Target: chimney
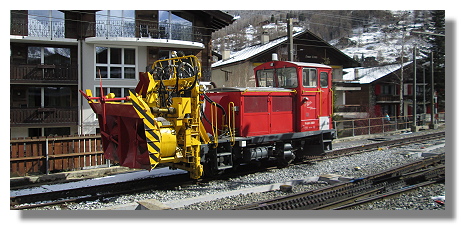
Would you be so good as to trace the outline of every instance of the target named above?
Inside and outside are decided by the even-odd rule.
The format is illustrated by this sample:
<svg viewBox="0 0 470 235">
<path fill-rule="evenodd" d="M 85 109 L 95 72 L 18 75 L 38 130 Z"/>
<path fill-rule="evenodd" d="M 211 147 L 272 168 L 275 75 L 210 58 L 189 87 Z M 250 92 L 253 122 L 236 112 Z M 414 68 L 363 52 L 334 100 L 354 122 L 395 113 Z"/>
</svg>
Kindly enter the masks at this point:
<svg viewBox="0 0 470 235">
<path fill-rule="evenodd" d="M 226 49 L 222 51 L 222 60 L 224 61 L 229 59 L 230 57 L 231 50 L 230 52 L 230 50 L 226 50 Z"/>
<path fill-rule="evenodd" d="M 265 44 L 269 42 L 269 37 L 268 32 L 264 31 L 261 36 L 261 44 Z"/>
<path fill-rule="evenodd" d="M 358 80 L 359 78 L 359 69 L 358 68 L 354 68 L 354 80 Z"/>
</svg>

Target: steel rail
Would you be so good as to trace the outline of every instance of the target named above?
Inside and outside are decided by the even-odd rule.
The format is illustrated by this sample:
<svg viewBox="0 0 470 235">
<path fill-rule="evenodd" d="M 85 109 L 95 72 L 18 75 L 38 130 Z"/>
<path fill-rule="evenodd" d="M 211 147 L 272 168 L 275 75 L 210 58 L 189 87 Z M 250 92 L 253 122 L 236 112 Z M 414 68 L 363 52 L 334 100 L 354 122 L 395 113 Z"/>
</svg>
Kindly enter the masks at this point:
<svg viewBox="0 0 470 235">
<path fill-rule="evenodd" d="M 341 205 L 337 204 L 333 207 L 329 209 L 336 210 L 342 210 L 352 208 L 352 207 L 379 200 L 399 194 L 408 191 L 416 189 L 422 187 L 438 183 L 446 180 L 443 177 L 438 179 L 422 182 L 417 184 L 402 188 L 389 192 L 384 193 L 362 199 L 355 199 L 355 201 L 347 204 Z"/>
<path fill-rule="evenodd" d="M 442 180 L 445 174 L 445 166 L 441 165 L 445 162 L 445 154 L 439 154 L 429 158 L 411 163 L 357 179 L 323 188 L 260 202 L 234 208 L 235 210 L 314 210 L 330 208 L 356 200 L 360 198 L 374 196 L 391 191 L 396 190 L 393 188 L 406 188 L 419 182 L 433 180 L 438 181 Z M 430 168 L 424 172 L 425 168 Z M 434 166 L 442 164 L 437 167 Z"/>
<path fill-rule="evenodd" d="M 380 148 L 390 148 L 417 143 L 429 140 L 442 138 L 445 137 L 445 132 L 438 132 L 436 133 L 407 137 L 398 139 L 381 141 L 377 143 L 373 143 L 352 147 L 341 149 L 337 149 L 325 152 L 324 154 L 315 156 L 309 156 L 305 157 L 305 161 L 319 161 L 323 160 L 332 159 L 339 157 L 347 156 L 365 152 L 378 150 Z"/>
</svg>

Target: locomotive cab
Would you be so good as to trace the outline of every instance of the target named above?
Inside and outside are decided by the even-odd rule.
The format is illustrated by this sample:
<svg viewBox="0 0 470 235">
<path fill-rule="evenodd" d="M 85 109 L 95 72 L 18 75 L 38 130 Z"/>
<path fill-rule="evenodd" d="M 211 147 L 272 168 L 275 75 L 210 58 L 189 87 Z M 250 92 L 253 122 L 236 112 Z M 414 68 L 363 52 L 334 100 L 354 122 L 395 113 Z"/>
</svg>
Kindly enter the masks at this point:
<svg viewBox="0 0 470 235">
<path fill-rule="evenodd" d="M 255 73 L 256 85 L 259 87 L 268 87 L 287 88 L 295 91 L 294 107 L 295 111 L 295 131 L 300 132 L 332 129 L 332 123 L 331 118 L 333 113 L 331 71 L 331 67 L 320 64 L 296 62 L 278 61 L 268 62 L 255 68 Z"/>
</svg>

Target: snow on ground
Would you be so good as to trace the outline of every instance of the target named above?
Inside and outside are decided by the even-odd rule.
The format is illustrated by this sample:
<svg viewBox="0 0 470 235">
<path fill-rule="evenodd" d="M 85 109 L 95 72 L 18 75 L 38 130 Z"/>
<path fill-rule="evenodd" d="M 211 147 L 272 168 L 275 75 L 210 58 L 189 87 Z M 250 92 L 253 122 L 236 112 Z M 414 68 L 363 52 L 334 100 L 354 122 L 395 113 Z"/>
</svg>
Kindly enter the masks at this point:
<svg viewBox="0 0 470 235">
<path fill-rule="evenodd" d="M 385 32 L 388 26 L 376 26 L 365 29 L 363 28 L 358 28 L 354 30 L 352 36 L 348 39 L 356 45 L 345 48 L 340 50 L 352 58 L 356 57 L 358 59 L 370 57 L 375 57 L 378 62 L 385 64 L 393 63 L 396 62 L 401 55 L 403 46 L 404 57 L 412 59 L 413 47 L 416 46 L 419 48 L 427 48 L 430 46 L 426 42 L 419 37 L 415 37 L 411 33 L 412 30 L 418 30 L 417 25 L 413 25 L 404 30 L 397 30 L 389 32 Z M 334 46 L 338 43 L 339 39 L 329 41 Z"/>
</svg>

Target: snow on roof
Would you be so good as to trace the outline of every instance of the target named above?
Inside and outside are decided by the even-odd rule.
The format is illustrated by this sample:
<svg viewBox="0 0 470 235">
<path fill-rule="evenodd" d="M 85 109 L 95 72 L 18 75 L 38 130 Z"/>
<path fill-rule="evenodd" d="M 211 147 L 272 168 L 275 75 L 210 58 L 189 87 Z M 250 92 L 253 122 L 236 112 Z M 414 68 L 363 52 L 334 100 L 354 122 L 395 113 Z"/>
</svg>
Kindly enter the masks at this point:
<svg viewBox="0 0 470 235">
<path fill-rule="evenodd" d="M 287 62 L 294 64 L 298 66 L 305 67 L 316 67 L 331 68 L 330 66 L 324 64 L 314 63 L 302 62 L 286 61 Z"/>
<path fill-rule="evenodd" d="M 383 77 L 400 69 L 402 64 L 393 64 L 391 65 L 387 65 L 378 67 L 364 68 L 365 67 L 343 69 L 343 81 L 362 84 L 367 84 L 372 82 Z M 407 62 L 403 64 L 403 68 L 404 67 L 412 63 L 413 62 Z"/>
<path fill-rule="evenodd" d="M 287 36 L 273 40 L 265 44 L 259 44 L 249 47 L 248 47 L 237 52 L 232 52 L 229 59 L 225 60 L 221 60 L 216 62 L 212 64 L 212 68 L 213 68 L 224 65 L 241 61 L 248 59 L 262 52 L 270 49 L 286 41 L 287 41 Z M 293 37 L 297 36 L 297 35 L 302 33 L 306 31 L 302 31 L 297 33 L 293 34 Z"/>
</svg>

